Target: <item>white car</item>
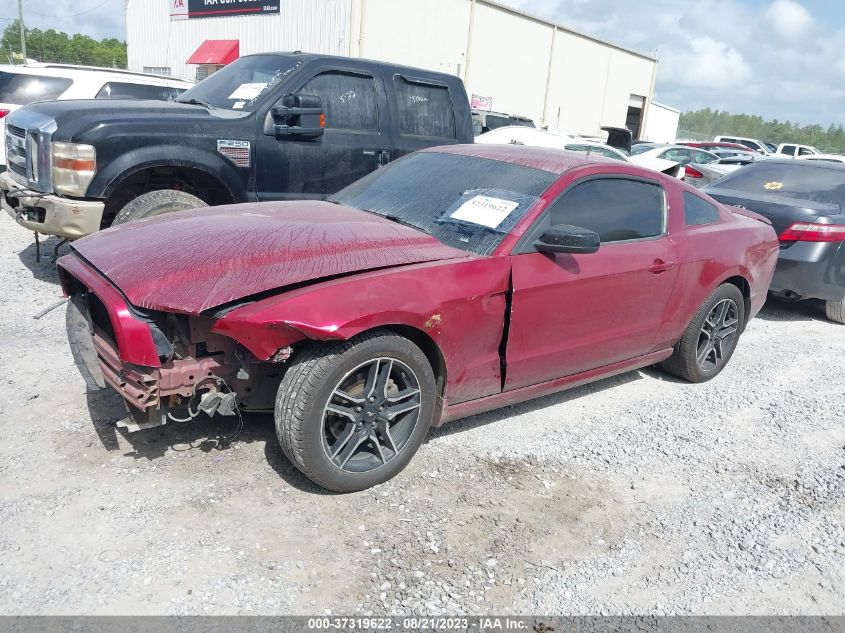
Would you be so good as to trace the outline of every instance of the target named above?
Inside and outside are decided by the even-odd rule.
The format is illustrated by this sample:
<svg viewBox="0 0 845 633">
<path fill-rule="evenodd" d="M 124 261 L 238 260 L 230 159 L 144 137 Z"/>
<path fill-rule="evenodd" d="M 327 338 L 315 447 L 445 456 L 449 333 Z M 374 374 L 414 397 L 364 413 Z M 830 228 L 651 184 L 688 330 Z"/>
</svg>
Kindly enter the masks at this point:
<svg viewBox="0 0 845 633">
<path fill-rule="evenodd" d="M 820 154 L 807 155 L 796 157 L 802 160 L 825 161 L 830 162 L 845 163 L 845 155 L 831 154 Z"/>
<path fill-rule="evenodd" d="M 777 148 L 776 154 L 780 157 L 790 157 L 794 158 L 817 155 L 821 155 L 820 151 L 814 147 L 810 146 L 791 143 L 782 143 Z"/>
<path fill-rule="evenodd" d="M 720 135 L 714 138 L 714 142 L 721 142 L 734 143 L 746 146 L 755 151 L 764 155 L 767 155 L 775 153 L 777 148 L 773 145 L 753 138 Z"/>
<path fill-rule="evenodd" d="M 691 163 L 707 164 L 719 160 L 718 156 L 710 152 L 691 147 L 680 145 L 655 145 L 642 143 L 633 145 L 631 152 L 630 162 L 654 169 L 655 160 L 678 165 L 673 173 L 662 169 L 658 169 L 682 180 L 685 175 L 685 166 Z"/>
<path fill-rule="evenodd" d="M 23 106 L 37 101 L 81 99 L 133 99 L 174 100 L 194 83 L 166 76 L 132 72 L 126 70 L 59 64 L 32 62 L 24 65 L 0 65 L 0 138 L 5 138 L 5 116 Z M 0 172 L 5 168 L 6 158 L 4 145 L 0 142 Z"/>
<path fill-rule="evenodd" d="M 533 128 L 514 126 L 507 126 L 492 130 L 475 138 L 475 143 L 500 144 L 519 144 L 544 147 L 550 147 L 584 152 L 589 151 L 605 157 L 636 163 L 641 166 L 681 178 L 683 177 L 683 170 L 678 162 L 655 157 L 643 157 L 635 161 L 620 151 L 605 144 L 583 138 L 560 133 L 555 133 Z"/>
</svg>

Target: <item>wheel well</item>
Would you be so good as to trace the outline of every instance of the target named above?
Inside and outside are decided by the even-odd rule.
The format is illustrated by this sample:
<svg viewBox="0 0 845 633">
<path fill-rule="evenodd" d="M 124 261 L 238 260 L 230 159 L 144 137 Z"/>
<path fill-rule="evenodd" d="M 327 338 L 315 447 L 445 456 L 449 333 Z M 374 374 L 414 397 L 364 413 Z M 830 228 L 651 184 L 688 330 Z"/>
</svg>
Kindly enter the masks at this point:
<svg viewBox="0 0 845 633">
<path fill-rule="evenodd" d="M 445 360 L 439 348 L 432 338 L 426 333 L 411 326 L 399 325 L 389 325 L 383 327 L 410 340 L 418 346 L 426 356 L 431 366 L 434 373 L 439 395 L 443 396 L 445 392 L 446 378 L 446 367 Z"/>
<path fill-rule="evenodd" d="M 233 203 L 235 201 L 230 191 L 221 182 L 211 175 L 199 169 L 179 166 L 161 166 L 141 170 L 130 175 L 112 192 L 107 201 L 103 216 L 103 227 L 109 226 L 116 215 L 126 204 L 141 194 L 156 190 L 171 189 L 187 192 L 201 199 L 210 206 Z"/>
<path fill-rule="evenodd" d="M 751 308 L 751 295 L 750 284 L 747 279 L 741 276 L 736 276 L 726 279 L 723 283 L 731 284 L 737 287 L 740 291 L 744 300 L 744 305 L 745 317 L 744 322 L 746 326 L 749 319 Z"/>
</svg>

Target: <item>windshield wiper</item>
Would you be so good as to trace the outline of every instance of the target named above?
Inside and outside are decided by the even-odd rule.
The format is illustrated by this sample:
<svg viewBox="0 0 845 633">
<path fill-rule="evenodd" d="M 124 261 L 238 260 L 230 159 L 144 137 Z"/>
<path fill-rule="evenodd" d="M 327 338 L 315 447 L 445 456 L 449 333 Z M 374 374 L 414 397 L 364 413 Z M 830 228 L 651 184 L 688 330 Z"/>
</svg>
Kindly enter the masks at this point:
<svg viewBox="0 0 845 633">
<path fill-rule="evenodd" d="M 398 216 L 390 214 L 386 214 L 381 216 L 389 220 L 400 224 L 406 226 L 413 228 L 417 230 L 422 230 L 418 226 Z M 382 215 L 377 213 L 376 213 L 376 215 Z"/>
<path fill-rule="evenodd" d="M 176 100 L 180 103 L 196 105 L 202 106 L 208 109 L 212 109 L 215 107 L 210 104 L 204 101 L 195 98 L 191 98 L 186 100 Z"/>
</svg>

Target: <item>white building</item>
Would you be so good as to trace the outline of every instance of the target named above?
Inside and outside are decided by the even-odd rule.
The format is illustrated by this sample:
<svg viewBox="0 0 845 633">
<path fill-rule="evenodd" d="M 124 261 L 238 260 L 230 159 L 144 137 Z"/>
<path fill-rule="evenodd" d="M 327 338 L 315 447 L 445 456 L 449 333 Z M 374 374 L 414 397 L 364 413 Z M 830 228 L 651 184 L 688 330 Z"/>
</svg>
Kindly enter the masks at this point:
<svg viewBox="0 0 845 633">
<path fill-rule="evenodd" d="M 627 126 L 640 136 L 648 121 L 658 62 L 653 57 L 606 42 L 487 0 L 125 0 L 129 69 L 197 78 L 240 55 L 270 51 L 304 51 L 374 59 L 448 72 L 462 77 L 469 95 L 493 111 L 522 115 L 564 132 L 599 135 L 601 126 Z"/>
</svg>

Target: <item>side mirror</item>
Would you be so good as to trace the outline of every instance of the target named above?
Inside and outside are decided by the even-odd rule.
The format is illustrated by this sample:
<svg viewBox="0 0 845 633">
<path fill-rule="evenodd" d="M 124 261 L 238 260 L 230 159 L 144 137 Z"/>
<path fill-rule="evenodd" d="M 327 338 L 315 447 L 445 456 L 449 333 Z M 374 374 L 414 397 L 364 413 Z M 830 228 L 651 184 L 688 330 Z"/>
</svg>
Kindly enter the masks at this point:
<svg viewBox="0 0 845 633">
<path fill-rule="evenodd" d="M 571 225 L 551 225 L 546 230 L 534 244 L 536 251 L 544 253 L 560 253 L 587 254 L 596 252 L 600 246 L 600 238 L 598 234 L 592 231 Z"/>
<path fill-rule="evenodd" d="M 321 98 L 316 95 L 304 93 L 286 94 L 282 99 L 280 105 L 274 105 L 270 110 L 265 120 L 264 129 L 264 134 L 280 138 L 312 139 L 323 135 L 325 126 L 325 118 Z"/>
</svg>

